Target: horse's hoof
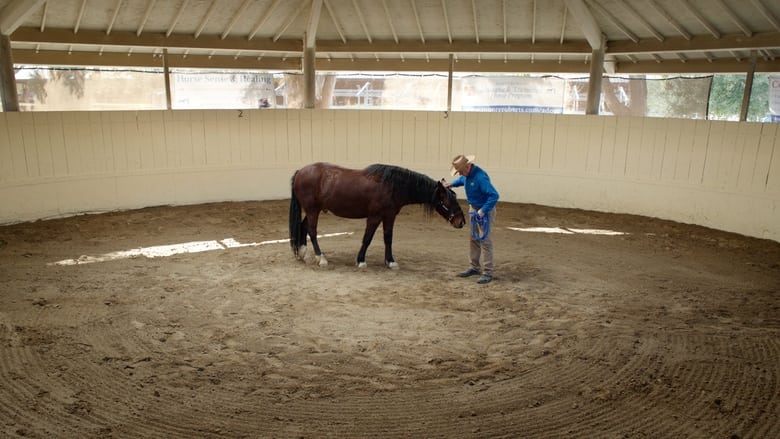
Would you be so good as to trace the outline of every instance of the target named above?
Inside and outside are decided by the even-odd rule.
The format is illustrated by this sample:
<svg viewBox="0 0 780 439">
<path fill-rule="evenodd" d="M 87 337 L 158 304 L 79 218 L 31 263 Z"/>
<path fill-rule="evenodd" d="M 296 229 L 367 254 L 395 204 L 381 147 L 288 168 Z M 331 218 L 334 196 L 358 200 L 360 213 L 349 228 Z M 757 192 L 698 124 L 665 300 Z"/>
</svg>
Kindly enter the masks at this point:
<svg viewBox="0 0 780 439">
<path fill-rule="evenodd" d="M 358 264 L 358 268 L 365 269 L 363 268 L 367 268 L 367 263 L 365 262 L 359 262 Z"/>
<path fill-rule="evenodd" d="M 321 268 L 324 268 L 328 266 L 328 262 L 324 255 L 321 255 L 317 258 L 319 259 L 319 263 L 318 263 Z"/>
<path fill-rule="evenodd" d="M 307 251 L 307 246 L 303 245 L 301 246 L 299 246 L 297 255 L 298 259 L 303 260 L 305 260 L 306 253 Z"/>
<path fill-rule="evenodd" d="M 398 263 L 396 262 L 389 262 L 391 263 L 387 263 L 387 267 L 393 270 L 398 270 L 400 267 Z"/>
</svg>

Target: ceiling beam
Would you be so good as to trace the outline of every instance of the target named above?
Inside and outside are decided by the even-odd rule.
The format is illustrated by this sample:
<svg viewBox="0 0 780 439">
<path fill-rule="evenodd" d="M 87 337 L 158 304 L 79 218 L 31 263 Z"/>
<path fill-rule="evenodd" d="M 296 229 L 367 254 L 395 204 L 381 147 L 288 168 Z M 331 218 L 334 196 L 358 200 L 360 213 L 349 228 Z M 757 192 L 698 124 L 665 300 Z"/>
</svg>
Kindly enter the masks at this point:
<svg viewBox="0 0 780 439">
<path fill-rule="evenodd" d="M 739 73 L 744 74 L 749 67 L 750 61 L 748 58 L 738 61 L 733 58 L 724 58 L 722 59 L 716 59 L 711 62 L 705 59 L 697 60 L 688 60 L 684 63 L 677 60 L 669 60 L 660 62 L 652 61 L 639 61 L 635 63 L 618 63 L 616 70 L 616 74 L 660 74 L 693 73 L 707 74 L 718 73 Z M 780 61 L 757 60 L 755 72 L 777 72 L 780 67 Z"/>
<path fill-rule="evenodd" d="M 375 41 L 371 44 L 364 41 L 352 41 L 346 44 L 336 40 L 318 40 L 317 45 L 319 52 L 386 53 L 484 53 L 519 53 L 572 54 L 591 54 L 591 49 L 585 41 L 569 41 L 563 44 L 557 41 L 515 42 L 505 44 L 501 41 L 491 41 L 481 40 L 479 45 L 472 40 L 457 40 L 450 43 L 445 40 L 430 40 L 423 43 L 415 40 L 396 43 L 391 40 Z"/>
<path fill-rule="evenodd" d="M 610 41 L 606 53 L 613 54 L 662 53 L 675 52 L 727 51 L 732 50 L 746 50 L 777 47 L 780 40 L 780 32 L 767 32 L 765 33 L 753 33 L 750 38 L 742 34 L 734 34 L 722 35 L 718 38 L 703 35 L 697 36 L 692 36 L 690 40 L 678 37 L 667 38 L 662 42 L 653 39 L 641 40 L 635 43 L 628 41 Z"/>
<path fill-rule="evenodd" d="M 4 35 L 9 35 L 15 31 L 35 10 L 41 7 L 45 0 L 13 0 L 0 11 L 0 32 Z"/>
<path fill-rule="evenodd" d="M 583 0 L 564 0 L 566 6 L 578 24 L 589 44 L 592 49 L 599 48 L 602 43 L 602 32 L 597 22 L 588 7 Z"/>
<path fill-rule="evenodd" d="M 300 52 L 302 48 L 302 39 L 291 39 L 272 41 L 265 39 L 248 40 L 244 37 L 230 37 L 222 39 L 217 35 L 205 35 L 198 38 L 192 35 L 175 33 L 168 37 L 163 33 L 144 33 L 139 36 L 133 31 L 114 31 L 110 35 L 100 31 L 83 29 L 77 35 L 68 29 L 56 29 L 50 28 L 41 33 L 37 28 L 20 28 L 11 35 L 11 41 L 37 43 L 52 43 L 82 45 L 127 46 L 162 48 L 177 48 L 200 49 L 284 52 Z"/>
<path fill-rule="evenodd" d="M 16 62 L 24 64 L 43 65 L 101 66 L 163 68 L 162 58 L 158 55 L 147 53 L 104 52 L 101 54 L 97 52 L 79 52 L 75 51 L 70 54 L 66 52 L 56 51 L 17 50 L 12 51 Z M 255 56 L 237 57 L 230 55 L 198 55 L 168 54 L 168 60 L 169 68 L 215 68 L 236 69 L 301 70 L 301 58 L 265 57 L 261 59 Z"/>
</svg>

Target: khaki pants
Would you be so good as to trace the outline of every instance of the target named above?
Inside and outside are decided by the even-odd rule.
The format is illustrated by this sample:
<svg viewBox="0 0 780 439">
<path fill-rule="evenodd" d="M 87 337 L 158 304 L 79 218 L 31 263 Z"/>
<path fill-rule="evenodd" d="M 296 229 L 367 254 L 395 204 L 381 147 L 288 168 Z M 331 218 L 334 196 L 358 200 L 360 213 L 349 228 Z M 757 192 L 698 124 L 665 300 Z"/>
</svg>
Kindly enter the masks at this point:
<svg viewBox="0 0 780 439">
<path fill-rule="evenodd" d="M 481 236 L 483 232 L 477 227 L 478 230 L 471 230 L 470 239 L 470 262 L 471 268 L 478 270 L 484 275 L 493 275 L 494 266 L 493 257 L 493 241 L 492 243 L 493 230 L 496 214 L 495 208 L 488 213 L 488 233 L 484 240 L 480 241 L 475 238 L 474 234 Z M 469 212 L 475 211 L 470 205 Z"/>
</svg>

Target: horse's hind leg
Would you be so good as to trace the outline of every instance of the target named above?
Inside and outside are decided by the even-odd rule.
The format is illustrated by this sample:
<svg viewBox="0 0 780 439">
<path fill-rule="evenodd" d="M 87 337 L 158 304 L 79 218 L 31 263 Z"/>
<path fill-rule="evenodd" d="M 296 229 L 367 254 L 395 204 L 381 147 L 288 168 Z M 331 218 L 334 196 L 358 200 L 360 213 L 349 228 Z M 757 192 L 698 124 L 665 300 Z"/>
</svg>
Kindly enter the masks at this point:
<svg viewBox="0 0 780 439">
<path fill-rule="evenodd" d="M 308 232 L 311 239 L 312 246 L 314 249 L 315 257 L 318 261 L 320 267 L 325 267 L 328 265 L 328 261 L 322 253 L 318 243 L 317 236 L 317 227 L 318 221 L 319 211 L 310 214 L 306 213 L 308 214 L 304 220 L 305 226 Z"/>
</svg>

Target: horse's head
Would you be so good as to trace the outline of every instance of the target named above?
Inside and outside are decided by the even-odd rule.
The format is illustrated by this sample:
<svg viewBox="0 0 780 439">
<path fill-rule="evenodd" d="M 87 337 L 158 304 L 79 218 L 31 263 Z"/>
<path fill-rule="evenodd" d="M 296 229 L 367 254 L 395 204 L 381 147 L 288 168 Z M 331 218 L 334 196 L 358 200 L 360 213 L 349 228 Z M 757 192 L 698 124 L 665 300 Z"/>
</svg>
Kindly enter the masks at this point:
<svg viewBox="0 0 780 439">
<path fill-rule="evenodd" d="M 465 223 L 465 218 L 454 191 L 444 186 L 441 181 L 439 181 L 434 195 L 433 205 L 436 212 L 444 218 L 455 228 L 462 228 Z"/>
</svg>

